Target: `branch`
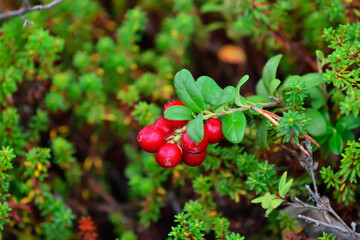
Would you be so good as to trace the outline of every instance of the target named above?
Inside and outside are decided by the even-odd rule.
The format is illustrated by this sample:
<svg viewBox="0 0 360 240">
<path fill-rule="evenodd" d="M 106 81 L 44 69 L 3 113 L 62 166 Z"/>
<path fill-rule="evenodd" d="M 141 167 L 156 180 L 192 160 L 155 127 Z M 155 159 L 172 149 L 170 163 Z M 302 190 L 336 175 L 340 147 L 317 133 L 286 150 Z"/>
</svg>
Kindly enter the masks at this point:
<svg viewBox="0 0 360 240">
<path fill-rule="evenodd" d="M 299 199 L 295 199 L 295 202 L 301 206 L 304 207 L 315 209 L 323 213 L 324 216 L 328 223 L 323 222 L 312 218 L 301 215 L 298 215 L 298 217 L 314 223 L 317 225 L 322 225 L 328 227 L 337 229 L 350 234 L 354 239 L 360 239 L 360 234 L 355 231 L 355 225 L 356 224 L 352 223 L 352 229 L 347 225 L 333 209 L 328 198 L 326 197 L 321 197 L 318 191 L 316 183 L 315 175 L 314 173 L 318 166 L 317 162 L 313 161 L 311 142 L 308 140 L 302 142 L 303 147 L 311 154 L 306 156 L 303 152 L 301 157 L 298 156 L 296 152 L 293 152 L 299 159 L 300 164 L 309 174 L 311 176 L 314 190 L 311 189 L 310 186 L 306 185 L 309 195 L 316 203 L 316 206 L 312 206 L 304 203 Z M 337 225 L 330 221 L 327 213 L 331 214 L 334 218 L 338 221 L 339 225 Z"/>
<path fill-rule="evenodd" d="M 48 4 L 44 5 L 36 5 L 31 7 L 31 6 L 28 1 L 29 0 L 23 0 L 24 8 L 22 8 L 18 10 L 12 11 L 5 13 L 0 14 L 0 21 L 19 16 L 23 16 L 27 13 L 35 11 L 38 11 L 50 9 L 52 7 L 64 1 L 65 0 L 55 0 L 52 2 Z"/>
</svg>

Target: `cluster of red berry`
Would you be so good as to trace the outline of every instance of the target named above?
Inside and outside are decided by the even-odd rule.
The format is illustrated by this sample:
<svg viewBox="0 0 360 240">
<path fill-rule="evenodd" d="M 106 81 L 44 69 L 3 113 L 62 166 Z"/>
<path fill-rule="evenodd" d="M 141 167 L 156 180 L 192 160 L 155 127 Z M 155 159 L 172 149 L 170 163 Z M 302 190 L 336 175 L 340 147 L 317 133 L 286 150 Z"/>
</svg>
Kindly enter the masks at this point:
<svg viewBox="0 0 360 240">
<path fill-rule="evenodd" d="M 155 160 L 158 165 L 165 168 L 174 168 L 182 159 L 185 164 L 189 166 L 198 166 L 206 159 L 206 149 L 209 143 L 217 143 L 224 137 L 222 131 L 222 124 L 220 120 L 213 118 L 206 120 L 204 127 L 204 136 L 203 140 L 199 142 L 195 142 L 191 140 L 186 131 L 180 131 L 190 120 L 169 120 L 162 117 L 155 122 L 154 125 L 146 126 L 140 132 L 137 139 L 141 148 L 146 151 L 151 153 L 155 153 Z M 165 107 L 163 113 L 169 108 L 176 105 L 185 106 L 181 101 L 171 101 Z M 180 138 L 176 138 L 181 134 L 181 148 L 179 142 Z"/>
</svg>

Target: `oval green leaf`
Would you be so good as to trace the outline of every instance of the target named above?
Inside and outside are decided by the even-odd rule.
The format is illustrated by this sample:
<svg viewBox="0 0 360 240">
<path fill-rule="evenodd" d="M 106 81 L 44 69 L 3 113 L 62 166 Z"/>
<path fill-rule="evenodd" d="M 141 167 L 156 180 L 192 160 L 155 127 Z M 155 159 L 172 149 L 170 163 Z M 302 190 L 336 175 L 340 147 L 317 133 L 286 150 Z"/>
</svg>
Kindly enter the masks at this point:
<svg viewBox="0 0 360 240">
<path fill-rule="evenodd" d="M 218 99 L 218 100 L 215 105 L 215 108 L 217 108 L 226 103 L 233 101 L 235 92 L 235 88 L 233 86 L 229 86 L 222 90 L 222 91 Z"/>
<path fill-rule="evenodd" d="M 193 118 L 192 112 L 194 112 L 191 109 L 185 106 L 172 106 L 165 111 L 164 116 L 165 119 L 174 120 L 192 120 Z"/>
<path fill-rule="evenodd" d="M 184 69 L 180 71 L 175 75 L 174 84 L 175 90 L 180 99 L 183 103 L 194 111 L 197 112 L 201 112 L 205 110 L 205 104 L 200 91 L 196 85 L 195 81 L 193 77 L 189 71 L 185 69 Z"/>
<path fill-rule="evenodd" d="M 331 152 L 337 155 L 341 154 L 341 153 L 343 149 L 343 142 L 342 138 L 340 134 L 336 133 L 337 134 L 332 135 L 329 141 L 329 148 Z"/>
<path fill-rule="evenodd" d="M 314 136 L 321 136 L 325 134 L 326 130 L 326 121 L 322 114 L 317 110 L 310 108 L 306 110 L 306 118 L 310 118 L 309 124 L 307 125 L 307 129 L 310 134 Z"/>
<path fill-rule="evenodd" d="M 204 134 L 204 130 L 203 119 L 202 114 L 198 114 L 193 120 L 188 123 L 187 128 L 187 133 L 191 140 L 192 140 L 195 142 L 199 142 L 203 140 Z"/>
<path fill-rule="evenodd" d="M 196 84 L 200 90 L 202 96 L 205 102 L 206 103 L 214 106 L 218 100 L 218 99 L 222 92 L 222 88 L 218 86 L 216 82 L 211 78 L 207 76 L 202 76 L 197 79 Z"/>
<path fill-rule="evenodd" d="M 275 56 L 274 56 L 267 61 L 263 69 L 262 76 L 262 78 L 264 85 L 268 92 L 270 92 L 270 82 L 276 78 L 276 74 L 279 63 L 282 57 L 282 55 L 280 54 Z"/>
<path fill-rule="evenodd" d="M 246 127 L 246 119 L 244 113 L 240 112 L 236 112 L 225 116 L 222 125 L 222 130 L 224 135 L 226 139 L 233 143 L 240 143 L 243 139 Z"/>
</svg>

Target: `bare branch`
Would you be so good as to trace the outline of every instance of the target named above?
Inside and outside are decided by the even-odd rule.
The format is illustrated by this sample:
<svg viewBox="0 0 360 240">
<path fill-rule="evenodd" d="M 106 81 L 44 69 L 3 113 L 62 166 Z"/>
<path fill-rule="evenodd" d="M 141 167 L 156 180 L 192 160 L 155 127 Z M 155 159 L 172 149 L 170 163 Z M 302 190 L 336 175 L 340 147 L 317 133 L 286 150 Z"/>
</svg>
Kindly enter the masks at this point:
<svg viewBox="0 0 360 240">
<path fill-rule="evenodd" d="M 302 215 L 298 215 L 298 218 L 304 219 L 307 221 L 315 223 L 317 225 L 322 225 L 326 227 L 333 228 L 337 229 L 343 232 L 349 233 L 354 239 L 360 239 L 360 234 L 355 231 L 355 225 L 353 224 L 351 225 L 352 229 L 347 225 L 333 209 L 331 206 L 329 199 L 325 196 L 321 197 L 318 191 L 316 183 L 315 174 L 314 173 L 318 166 L 317 162 L 314 162 L 313 159 L 311 143 L 309 140 L 305 140 L 302 145 L 310 155 L 304 154 L 303 151 L 301 157 L 297 156 L 299 159 L 300 164 L 309 174 L 311 176 L 314 190 L 312 190 L 310 186 L 306 185 L 309 195 L 316 203 L 316 206 L 312 206 L 305 203 L 298 199 L 294 199 L 296 203 L 294 204 L 289 204 L 298 207 L 303 207 L 315 209 L 323 213 L 324 217 L 328 223 L 321 221 Z M 336 224 L 330 220 L 328 213 L 332 215 L 338 222 L 338 224 Z"/>
<path fill-rule="evenodd" d="M 11 18 L 20 16 L 24 16 L 27 13 L 35 11 L 39 11 L 48 9 L 64 1 L 65 0 L 55 0 L 52 2 L 48 4 L 44 5 L 36 5 L 31 7 L 30 2 L 29 4 L 28 0 L 23 0 L 24 8 L 18 9 L 20 10 L 11 11 L 6 13 L 0 14 L 0 21 L 2 21 Z"/>
</svg>

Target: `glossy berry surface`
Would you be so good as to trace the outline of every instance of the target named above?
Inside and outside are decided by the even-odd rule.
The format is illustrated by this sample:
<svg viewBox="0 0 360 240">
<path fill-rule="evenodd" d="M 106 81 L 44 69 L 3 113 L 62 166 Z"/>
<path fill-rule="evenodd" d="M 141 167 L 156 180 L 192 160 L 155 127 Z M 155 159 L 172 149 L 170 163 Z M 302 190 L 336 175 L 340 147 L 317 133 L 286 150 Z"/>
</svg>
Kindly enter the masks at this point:
<svg viewBox="0 0 360 240">
<path fill-rule="evenodd" d="M 152 153 L 156 152 L 164 143 L 165 145 L 165 136 L 163 132 L 159 127 L 152 125 L 143 128 L 140 132 L 137 137 L 138 142 L 141 148 L 146 151 Z"/>
<path fill-rule="evenodd" d="M 182 155 L 182 159 L 185 164 L 189 166 L 193 166 L 194 167 L 199 165 L 203 163 L 206 158 L 206 153 L 207 155 L 206 149 L 205 151 L 198 153 L 190 153 L 186 151 L 184 151 Z"/>
<path fill-rule="evenodd" d="M 169 143 L 165 143 L 167 144 L 162 145 L 159 150 L 155 153 L 155 158 L 156 162 L 160 167 L 167 168 L 172 168 L 179 164 L 181 157 L 182 154 L 180 149 L 177 145 Z"/>
<path fill-rule="evenodd" d="M 189 121 L 190 120 L 171 120 L 165 119 L 168 124 L 169 125 L 175 129 L 180 128 L 186 125 Z M 182 102 L 178 101 L 173 101 L 168 103 L 167 103 L 165 107 L 164 108 L 163 112 L 163 116 L 165 116 L 165 111 L 169 108 L 173 106 L 185 106 Z"/>
<path fill-rule="evenodd" d="M 208 122 L 204 125 L 204 131 L 207 137 L 208 142 L 211 143 L 216 143 L 220 141 L 224 138 L 224 136 L 222 132 L 222 123 L 220 120 L 212 118 L 210 118 Z"/>
<path fill-rule="evenodd" d="M 206 134 L 204 134 L 204 136 L 203 140 L 199 142 L 194 142 L 193 139 L 192 141 L 185 130 L 181 138 L 181 143 L 184 150 L 190 153 L 199 153 L 205 151 L 208 145 Z"/>
<path fill-rule="evenodd" d="M 168 125 L 165 119 L 166 118 L 159 118 L 154 124 L 154 125 L 159 127 L 160 128 L 161 128 L 164 133 L 165 137 L 169 137 L 167 136 L 171 135 L 174 130 L 174 128 Z"/>
</svg>

